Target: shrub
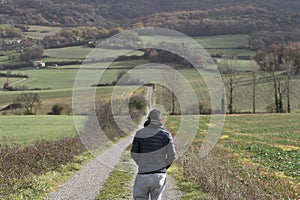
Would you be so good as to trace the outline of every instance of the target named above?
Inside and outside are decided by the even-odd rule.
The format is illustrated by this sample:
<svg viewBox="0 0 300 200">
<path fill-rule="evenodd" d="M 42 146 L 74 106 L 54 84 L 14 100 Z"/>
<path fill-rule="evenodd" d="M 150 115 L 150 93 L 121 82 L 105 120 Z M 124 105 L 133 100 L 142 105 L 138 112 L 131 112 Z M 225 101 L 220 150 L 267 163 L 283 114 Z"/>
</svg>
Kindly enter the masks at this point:
<svg viewBox="0 0 300 200">
<path fill-rule="evenodd" d="M 129 105 L 131 109 L 135 109 L 139 110 L 144 114 L 146 114 L 146 100 L 144 96 L 138 95 L 134 95 L 130 98 Z"/>
<path fill-rule="evenodd" d="M 74 138 L 68 138 L 57 141 L 37 141 L 34 145 L 23 148 L 17 145 L 11 146 L 5 144 L 0 146 L 0 198 L 4 199 L 11 194 L 16 193 L 31 186 L 33 183 L 32 175 L 39 175 L 49 171 L 56 170 L 60 168 L 60 166 L 69 162 L 77 155 L 84 153 L 85 149 L 80 140 L 78 136 Z"/>
<path fill-rule="evenodd" d="M 137 126 L 127 122 L 133 120 L 135 123 L 138 122 L 146 111 L 146 101 L 142 94 L 136 94 L 131 97 L 130 101 L 129 112 L 129 116 L 122 111 L 126 110 L 123 108 L 126 102 L 128 102 L 128 97 L 121 97 L 119 98 L 115 97 L 116 102 L 114 102 L 115 104 L 121 106 L 117 109 L 121 111 L 117 113 L 112 113 L 111 102 L 99 102 L 95 111 L 96 117 L 95 119 L 93 109 L 90 113 L 86 121 L 85 122 L 83 130 L 80 132 L 80 136 L 87 148 L 92 150 L 100 147 L 108 142 L 107 139 L 113 141 L 121 137 L 123 137 L 132 132 Z M 100 125 L 101 129 L 100 131 L 97 125 Z M 118 123 L 115 121 L 118 120 Z"/>
<path fill-rule="evenodd" d="M 64 108 L 64 105 L 60 104 L 56 104 L 52 107 L 51 114 L 57 115 L 61 115 L 62 112 Z"/>
</svg>

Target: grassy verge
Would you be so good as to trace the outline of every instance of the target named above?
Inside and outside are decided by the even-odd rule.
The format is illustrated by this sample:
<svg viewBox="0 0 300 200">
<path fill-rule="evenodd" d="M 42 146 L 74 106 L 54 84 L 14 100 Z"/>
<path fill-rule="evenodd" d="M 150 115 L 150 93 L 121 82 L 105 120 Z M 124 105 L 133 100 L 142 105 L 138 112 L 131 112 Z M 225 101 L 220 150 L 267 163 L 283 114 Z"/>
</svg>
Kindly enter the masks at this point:
<svg viewBox="0 0 300 200">
<path fill-rule="evenodd" d="M 130 162 L 130 152 L 126 151 L 122 156 L 119 164 L 117 164 L 113 171 L 110 173 L 109 177 L 103 185 L 102 189 L 99 192 L 99 194 L 96 198 L 96 200 L 108 199 L 121 200 L 127 200 L 131 199 L 132 187 L 131 183 L 132 183 L 133 178 L 134 174 L 134 170 L 133 166 Z"/>
<path fill-rule="evenodd" d="M 62 165 L 61 167 L 54 171 L 50 171 L 44 174 L 38 176 L 34 176 L 31 178 L 32 180 L 31 184 L 24 188 L 18 190 L 14 193 L 11 193 L 7 199 L 41 199 L 39 200 L 45 199 L 46 195 L 53 191 L 66 181 L 75 173 L 82 168 L 85 164 L 89 162 L 93 157 L 89 152 L 85 152 L 80 155 L 76 156 L 75 156 L 73 160 L 69 163 L 65 165 Z"/>
<path fill-rule="evenodd" d="M 183 192 L 183 194 L 182 199 L 191 200 L 210 200 L 217 199 L 210 195 L 202 191 L 202 190 L 199 186 L 196 181 L 187 179 L 184 174 L 184 173 L 183 169 L 179 165 L 175 163 L 168 169 L 168 173 L 175 179 L 175 183 L 179 190 Z"/>
</svg>

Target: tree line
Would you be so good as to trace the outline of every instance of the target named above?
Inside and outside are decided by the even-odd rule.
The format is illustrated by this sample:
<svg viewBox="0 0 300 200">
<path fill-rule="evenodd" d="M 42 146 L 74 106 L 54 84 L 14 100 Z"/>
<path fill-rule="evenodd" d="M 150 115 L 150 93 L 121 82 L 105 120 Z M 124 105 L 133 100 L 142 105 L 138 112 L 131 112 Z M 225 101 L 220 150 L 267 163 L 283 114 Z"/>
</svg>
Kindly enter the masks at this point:
<svg viewBox="0 0 300 200">
<path fill-rule="evenodd" d="M 300 75 L 300 43 L 289 43 L 291 44 L 277 45 L 274 44 L 265 49 L 259 50 L 256 54 L 254 58 L 259 67 L 259 70 L 252 70 L 251 74 L 252 84 L 252 112 L 255 113 L 257 100 L 256 90 L 259 83 L 258 79 L 258 75 L 262 76 L 265 82 L 270 83 L 271 87 L 273 103 L 267 109 L 268 112 L 272 112 L 281 113 L 285 112 L 289 113 L 292 111 L 291 98 L 292 90 L 296 89 L 294 86 Z M 236 95 L 235 94 L 241 80 L 241 72 L 237 68 L 238 65 L 233 57 L 228 57 L 225 62 L 219 64 L 219 68 L 223 78 L 223 80 L 227 89 L 228 103 L 228 112 L 232 114 L 235 112 L 234 105 Z"/>
<path fill-rule="evenodd" d="M 4 0 L 0 2 L 0 23 L 32 24 L 52 26 L 72 27 L 85 26 L 92 26 L 109 29 L 116 28 L 124 28 L 146 26 L 155 26 L 169 28 L 183 32 L 189 35 L 210 35 L 240 33 L 250 33 L 254 31 L 265 30 L 295 30 L 300 25 L 297 10 L 300 2 L 292 0 L 287 0 L 283 2 L 278 0 L 272 0 L 265 2 L 254 0 L 237 1 L 229 0 L 225 2 L 220 0 L 203 1 L 193 0 L 184 1 L 176 0 L 154 0 L 150 2 L 146 0 L 113 1 L 101 0 L 96 2 L 91 0 L 83 1 L 57 1 L 51 0 L 47 1 L 39 0 Z"/>
</svg>

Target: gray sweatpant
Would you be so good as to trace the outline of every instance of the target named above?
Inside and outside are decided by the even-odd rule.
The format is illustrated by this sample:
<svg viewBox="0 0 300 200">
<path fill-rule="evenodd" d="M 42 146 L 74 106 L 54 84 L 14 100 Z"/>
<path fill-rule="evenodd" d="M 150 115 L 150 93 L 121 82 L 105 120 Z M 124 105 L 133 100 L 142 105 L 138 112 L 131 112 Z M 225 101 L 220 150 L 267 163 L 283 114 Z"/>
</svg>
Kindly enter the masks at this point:
<svg viewBox="0 0 300 200">
<path fill-rule="evenodd" d="M 136 177 L 133 192 L 133 196 L 134 200 L 148 200 L 150 194 L 150 199 L 153 200 L 161 200 L 162 192 L 164 191 L 166 183 L 166 174 L 164 173 L 156 173 L 152 174 L 138 174 Z"/>
</svg>

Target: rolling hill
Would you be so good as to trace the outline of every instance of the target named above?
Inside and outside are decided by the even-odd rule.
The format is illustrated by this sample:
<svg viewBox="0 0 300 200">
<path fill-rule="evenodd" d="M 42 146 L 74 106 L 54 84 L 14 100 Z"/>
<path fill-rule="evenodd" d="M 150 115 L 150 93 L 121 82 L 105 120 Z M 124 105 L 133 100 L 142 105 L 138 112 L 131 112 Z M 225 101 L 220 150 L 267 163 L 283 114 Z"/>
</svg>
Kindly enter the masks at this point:
<svg viewBox="0 0 300 200">
<path fill-rule="evenodd" d="M 200 18 L 206 18 L 216 20 L 228 20 L 230 19 L 237 20 L 236 17 L 242 14 L 243 18 L 251 18 L 256 17 L 263 23 L 271 21 L 273 25 L 280 29 L 283 24 L 287 25 L 292 24 L 299 26 L 299 16 L 298 11 L 300 7 L 300 1 L 288 0 L 284 1 L 278 0 L 261 1 L 257 0 L 229 0 L 225 1 L 219 0 L 189 0 L 185 1 L 177 0 L 155 0 L 151 1 L 145 0 L 128 0 L 124 1 L 118 0 L 60 0 L 0 0 L 0 23 L 32 24 L 71 27 L 76 26 L 87 25 L 109 27 L 119 27 L 130 26 L 141 18 L 155 23 L 157 18 L 161 18 L 161 14 L 172 13 L 171 16 L 175 16 L 182 15 L 182 11 L 186 13 L 183 17 L 189 20 L 196 20 Z"/>
</svg>

